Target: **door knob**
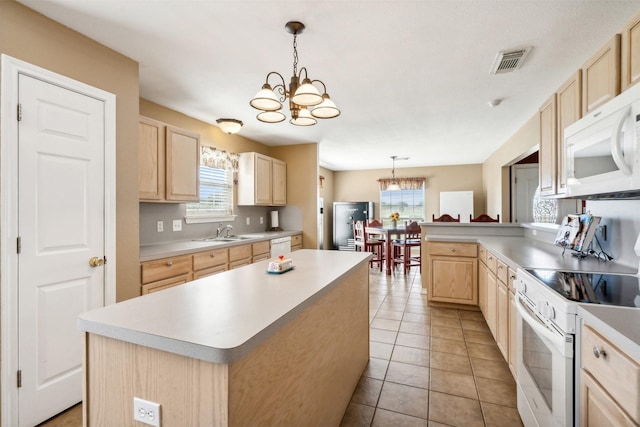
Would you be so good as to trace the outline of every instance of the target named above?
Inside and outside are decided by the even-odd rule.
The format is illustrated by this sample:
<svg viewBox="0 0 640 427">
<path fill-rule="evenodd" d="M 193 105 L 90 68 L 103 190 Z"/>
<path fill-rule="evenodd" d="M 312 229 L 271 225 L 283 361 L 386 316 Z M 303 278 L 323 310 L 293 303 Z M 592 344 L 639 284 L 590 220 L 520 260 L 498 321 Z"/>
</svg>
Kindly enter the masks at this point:
<svg viewBox="0 0 640 427">
<path fill-rule="evenodd" d="M 104 264 L 104 259 L 102 258 L 96 257 L 92 257 L 89 261 L 89 265 L 92 267 L 96 267 L 101 266 Z"/>
</svg>

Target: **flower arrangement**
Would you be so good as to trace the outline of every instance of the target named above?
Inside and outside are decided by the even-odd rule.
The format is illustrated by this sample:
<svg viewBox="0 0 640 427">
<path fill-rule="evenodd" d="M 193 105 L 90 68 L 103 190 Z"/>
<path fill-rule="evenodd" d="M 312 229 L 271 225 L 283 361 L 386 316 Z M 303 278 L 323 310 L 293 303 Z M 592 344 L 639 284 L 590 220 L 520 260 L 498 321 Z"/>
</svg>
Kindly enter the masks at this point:
<svg viewBox="0 0 640 427">
<path fill-rule="evenodd" d="M 393 221 L 398 221 L 400 216 L 398 212 L 394 212 L 388 217 Z"/>
</svg>

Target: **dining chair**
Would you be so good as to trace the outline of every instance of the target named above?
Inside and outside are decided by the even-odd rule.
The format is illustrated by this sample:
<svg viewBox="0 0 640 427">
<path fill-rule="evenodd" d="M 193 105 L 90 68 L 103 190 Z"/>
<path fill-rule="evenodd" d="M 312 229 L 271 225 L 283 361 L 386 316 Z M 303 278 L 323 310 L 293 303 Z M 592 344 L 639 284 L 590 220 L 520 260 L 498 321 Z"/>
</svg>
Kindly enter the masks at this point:
<svg viewBox="0 0 640 427">
<path fill-rule="evenodd" d="M 444 214 L 437 218 L 432 213 L 432 221 L 435 222 L 460 222 L 460 214 L 458 214 L 457 219 L 447 214 Z"/>
<path fill-rule="evenodd" d="M 482 214 L 475 218 L 474 219 L 470 213 L 470 222 L 494 222 L 498 223 L 500 219 L 500 215 L 498 214 L 497 213 L 497 218 L 495 219 L 486 214 Z"/>
<path fill-rule="evenodd" d="M 404 239 L 402 239 L 393 241 L 393 252 L 394 256 L 393 263 L 394 270 L 397 265 L 402 264 L 405 275 L 412 266 L 419 266 L 421 271 L 421 227 L 414 221 L 405 225 Z M 417 246 L 419 249 L 419 254 L 415 255 L 411 250 Z"/>
<path fill-rule="evenodd" d="M 385 243 L 383 240 L 370 238 L 366 235 L 364 221 L 359 220 L 354 222 L 354 242 L 356 251 L 372 252 L 374 254 L 369 262 L 370 266 L 377 262 L 381 272 L 384 260 L 384 249 Z"/>
</svg>

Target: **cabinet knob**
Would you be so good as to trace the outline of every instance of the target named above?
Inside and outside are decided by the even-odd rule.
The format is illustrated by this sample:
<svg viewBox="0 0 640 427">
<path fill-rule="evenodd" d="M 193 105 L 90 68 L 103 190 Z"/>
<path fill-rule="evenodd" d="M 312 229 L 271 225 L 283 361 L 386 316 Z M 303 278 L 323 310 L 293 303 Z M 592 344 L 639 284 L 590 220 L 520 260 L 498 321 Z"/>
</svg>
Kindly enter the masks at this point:
<svg viewBox="0 0 640 427">
<path fill-rule="evenodd" d="M 455 252 L 457 250 L 455 248 L 451 248 L 450 250 L 451 252 Z"/>
<path fill-rule="evenodd" d="M 210 256 L 210 257 L 214 258 L 212 257 L 215 257 L 215 253 L 211 253 Z"/>
<path fill-rule="evenodd" d="M 172 263 L 174 262 L 170 261 L 165 264 L 169 267 L 170 267 L 174 264 Z"/>
<path fill-rule="evenodd" d="M 594 346 L 593 349 L 593 353 L 596 358 L 598 358 L 601 356 L 604 358 L 606 358 L 606 354 L 605 350 L 598 347 L 599 346 Z"/>
</svg>

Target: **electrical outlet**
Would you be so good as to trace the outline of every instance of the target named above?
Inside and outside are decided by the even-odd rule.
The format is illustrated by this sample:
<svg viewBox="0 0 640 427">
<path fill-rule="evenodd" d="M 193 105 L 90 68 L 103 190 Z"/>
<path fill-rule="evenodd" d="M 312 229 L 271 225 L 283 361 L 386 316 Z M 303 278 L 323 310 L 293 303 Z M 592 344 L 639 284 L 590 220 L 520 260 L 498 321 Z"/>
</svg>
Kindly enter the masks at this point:
<svg viewBox="0 0 640 427">
<path fill-rule="evenodd" d="M 250 217 L 246 217 L 246 225 L 250 225 Z"/>
<path fill-rule="evenodd" d="M 163 228 L 164 226 L 163 221 L 157 221 L 157 232 L 163 232 Z"/>
<path fill-rule="evenodd" d="M 173 220 L 173 230 L 174 232 L 183 230 L 182 229 L 182 221 L 180 220 Z"/>
<path fill-rule="evenodd" d="M 259 223 L 262 224 L 264 223 L 264 218 L 261 216 L 259 219 Z"/>
<path fill-rule="evenodd" d="M 160 404 L 158 403 L 148 401 L 140 398 L 134 397 L 133 401 L 134 415 L 134 420 L 139 421 L 145 424 L 157 427 L 161 427 L 161 423 Z"/>
</svg>

